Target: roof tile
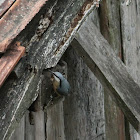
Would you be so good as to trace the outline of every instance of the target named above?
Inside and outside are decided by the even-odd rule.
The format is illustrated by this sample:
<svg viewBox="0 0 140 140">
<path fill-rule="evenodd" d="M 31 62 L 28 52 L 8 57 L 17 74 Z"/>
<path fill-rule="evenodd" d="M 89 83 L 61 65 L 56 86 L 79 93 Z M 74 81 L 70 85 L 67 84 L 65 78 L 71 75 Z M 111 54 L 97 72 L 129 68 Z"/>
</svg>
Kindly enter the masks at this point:
<svg viewBox="0 0 140 140">
<path fill-rule="evenodd" d="M 1 18 L 0 21 L 0 52 L 5 52 L 9 45 L 12 41 L 25 27 L 38 12 L 43 5 L 48 0 L 16 0 L 12 5 Z M 6 0 L 2 0 L 4 1 L 5 4 L 6 2 Z M 0 5 L 1 7 L 2 5 L 2 4 Z M 7 4 L 8 6 L 8 1 Z"/>
<path fill-rule="evenodd" d="M 10 48 L 0 59 L 0 88 L 8 76 L 14 68 L 15 66 L 23 55 L 25 51 L 25 47 L 20 46 L 20 44 L 16 44 L 18 45 L 14 45 L 11 50 Z"/>
</svg>

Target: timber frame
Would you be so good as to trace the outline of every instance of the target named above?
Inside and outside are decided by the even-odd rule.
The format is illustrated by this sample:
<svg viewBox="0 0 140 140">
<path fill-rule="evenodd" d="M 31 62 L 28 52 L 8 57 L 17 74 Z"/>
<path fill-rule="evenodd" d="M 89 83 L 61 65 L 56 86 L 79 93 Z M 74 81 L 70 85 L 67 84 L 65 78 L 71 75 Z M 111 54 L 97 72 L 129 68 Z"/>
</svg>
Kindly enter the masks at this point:
<svg viewBox="0 0 140 140">
<path fill-rule="evenodd" d="M 100 33 L 94 24 L 91 19 L 95 5 L 94 3 L 89 3 L 88 7 L 85 6 L 81 17 L 76 21 L 76 25 L 71 27 L 68 23 L 73 20 L 73 16 L 77 16 L 76 12 L 81 8 L 77 6 L 79 4 L 84 5 L 86 1 L 79 2 L 75 7 L 73 15 L 68 16 L 65 20 L 65 16 L 69 14 L 67 13 L 72 7 L 73 0 L 69 2 L 65 8 L 59 3 L 54 0 L 54 3 L 49 3 L 48 5 L 53 8 L 57 5 L 64 9 L 60 15 L 58 13 L 58 18 L 54 19 L 56 20 L 47 31 L 46 35 L 44 29 L 41 35 L 41 39 L 37 32 L 35 36 L 34 35 L 28 45 L 25 42 L 24 46 L 27 46 L 26 50 L 27 56 L 23 58 L 17 66 L 14 71 L 19 79 L 14 80 L 10 80 L 4 84 L 0 90 L 1 94 L 0 111 L 0 125 L 0 136 L 3 140 L 8 139 L 11 135 L 15 127 L 18 123 L 22 117 L 25 112 L 36 98 L 37 98 L 41 84 L 41 75 L 43 70 L 56 66 L 58 62 L 62 56 L 69 45 L 72 45 L 76 52 L 80 55 L 91 70 L 104 86 L 104 87 L 108 89 L 115 100 L 129 121 L 137 131 L 140 135 L 140 93 L 140 88 L 130 75 L 125 66 L 121 61 L 114 53 L 109 44 Z M 16 39 L 23 42 L 27 38 L 22 38 L 20 34 Z M 52 11 L 49 11 L 50 17 L 46 17 L 47 21 L 52 15 Z M 67 22 L 67 26 L 63 28 L 63 21 Z M 59 31 L 60 25 L 63 30 Z M 26 29 L 21 33 L 25 34 Z M 68 30 L 67 34 L 65 34 L 65 30 Z M 30 50 L 32 46 L 34 49 Z M 9 87 L 6 89 L 7 85 Z M 55 38 L 55 41 L 52 39 Z"/>
</svg>

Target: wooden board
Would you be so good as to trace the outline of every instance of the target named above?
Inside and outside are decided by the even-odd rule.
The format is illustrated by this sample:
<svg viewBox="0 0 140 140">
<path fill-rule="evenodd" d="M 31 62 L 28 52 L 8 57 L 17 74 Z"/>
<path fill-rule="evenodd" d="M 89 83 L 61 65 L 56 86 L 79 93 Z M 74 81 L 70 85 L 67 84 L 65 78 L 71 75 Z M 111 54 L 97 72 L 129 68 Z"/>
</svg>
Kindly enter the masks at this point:
<svg viewBox="0 0 140 140">
<path fill-rule="evenodd" d="M 61 101 L 57 103 L 53 106 L 48 109 L 47 110 L 47 114 L 46 118 L 47 117 L 46 129 L 46 133 L 47 139 L 45 140 L 51 140 L 49 139 L 56 140 L 65 140 L 64 127 L 64 121 L 63 106 L 63 101 Z"/>
<path fill-rule="evenodd" d="M 21 79 L 25 81 L 24 83 L 17 79 L 10 79 L 8 83 L 6 81 L 0 90 L 0 101 L 1 99 L 0 106 L 1 113 L 0 116 L 0 124 L 3 124 L 1 125 L 0 126 L 0 137 L 5 140 L 8 140 L 17 125 L 22 117 L 33 101 L 37 98 L 38 94 L 38 89 L 40 82 L 40 74 L 38 73 L 34 73 L 32 70 L 32 72 L 25 69 L 25 74 L 22 75 Z M 13 87 L 15 89 L 8 90 L 7 86 L 10 84 L 14 83 L 16 82 Z"/>
<path fill-rule="evenodd" d="M 12 6 L 10 8 L 4 15 L 0 21 L 0 52 L 5 52 L 9 45 L 13 40 L 25 27 L 31 20 L 36 14 L 37 13 L 38 13 L 40 9 L 47 0 L 29 0 L 31 1 L 25 0 L 16 0 Z"/>
<path fill-rule="evenodd" d="M 3 16 L 12 5 L 16 0 L 1 0 L 0 3 L 0 18 Z"/>
<path fill-rule="evenodd" d="M 40 110 L 34 113 L 34 122 L 35 120 L 34 124 L 35 122 L 34 126 L 35 124 L 35 129 L 34 133 L 35 137 L 35 140 L 45 140 L 45 127 L 44 116 L 44 112 L 41 110 Z"/>
<path fill-rule="evenodd" d="M 45 86 L 42 82 L 42 88 L 44 88 L 48 89 L 43 91 L 43 89 L 42 89 L 42 93 L 46 92 L 48 97 L 46 101 L 46 107 L 45 106 L 46 114 L 45 116 L 46 120 L 46 140 L 51 140 L 49 139 L 58 140 L 66 140 L 65 137 L 65 131 L 64 120 L 64 116 L 63 103 L 66 98 L 62 96 L 59 97 L 54 94 L 53 85 L 52 87 L 52 82 L 50 81 L 51 73 L 49 72 L 45 73 L 44 71 L 44 82 L 46 82 Z M 61 60 L 59 64 L 51 70 L 54 71 L 58 71 L 65 75 L 66 78 L 67 76 L 67 64 L 66 62 Z M 46 83 L 47 84 L 47 88 L 45 87 Z M 51 101 L 51 96 L 53 97 Z M 48 100 L 49 98 L 49 101 L 47 101 Z"/>
<path fill-rule="evenodd" d="M 23 116 L 19 124 L 14 133 L 10 139 L 11 140 L 25 140 L 25 116 Z"/>
<path fill-rule="evenodd" d="M 25 47 L 19 46 L 18 46 L 14 47 L 14 48 L 7 51 L 0 59 L 0 88 L 8 76 L 14 68 L 20 59 L 23 55 L 25 51 Z"/>
<path fill-rule="evenodd" d="M 94 73 L 104 86 L 110 90 L 113 94 L 117 102 L 125 115 L 131 123 L 136 130 L 140 133 L 139 129 L 140 119 L 139 115 L 140 113 L 140 104 L 139 99 L 140 101 L 140 96 L 139 91 L 140 93 L 140 88 L 136 82 L 133 79 L 128 72 L 126 68 L 119 58 L 115 56 L 114 52 L 113 51 L 108 43 L 103 37 L 99 31 L 90 19 L 91 18 L 87 18 L 85 22 L 83 24 L 78 31 L 72 44 L 75 49 L 81 56 L 84 60 L 85 62 Z"/>
<path fill-rule="evenodd" d="M 64 58 L 67 63 L 68 67 L 68 79 L 70 83 L 71 87 L 71 95 L 67 98 L 65 98 L 64 105 L 64 110 L 65 134 L 66 140 L 78 140 L 76 139 L 85 140 L 102 140 L 106 138 L 105 129 L 105 118 L 104 111 L 105 113 L 104 106 L 104 89 L 100 82 L 98 80 L 84 62 L 77 54 L 74 49 L 70 45 L 69 47 L 64 54 Z M 90 17 L 97 27 L 100 28 L 99 23 L 98 9 L 94 9 L 92 12 Z"/>
<path fill-rule="evenodd" d="M 100 28 L 101 33 L 104 37 L 109 43 L 111 48 L 113 48 L 113 50 L 117 56 L 119 56 L 121 60 L 122 58 L 122 51 L 121 32 L 121 28 L 120 24 L 121 20 L 120 15 L 120 8 L 119 1 L 109 0 L 105 0 L 101 2 L 101 3 L 99 11 L 100 19 Z M 116 104 L 108 92 L 109 92 L 105 87 L 105 96 L 104 94 L 105 100 L 105 120 L 106 135 L 106 139 L 109 140 L 124 140 L 125 138 L 125 127 L 124 118 L 125 118 L 121 110 Z"/>
<path fill-rule="evenodd" d="M 41 11 L 37 15 L 34 20 L 30 22 L 27 28 L 20 34 L 16 40 L 20 41 L 23 46 L 26 46 L 26 51 L 28 51 L 27 55 L 23 58 L 18 66 L 20 66 L 19 70 L 22 75 L 17 79 L 8 79 L 5 83 L 0 90 L 1 95 L 0 102 L 0 111 L 1 109 L 0 118 L 0 124 L 4 124 L 0 126 L 0 137 L 3 138 L 8 139 L 11 134 L 22 117 L 31 104 L 37 96 L 38 92 L 38 88 L 42 72 L 44 68 L 55 66 L 58 62 L 66 49 L 69 45 L 70 41 L 66 46 L 58 49 L 62 52 L 58 52 L 57 56 L 54 56 L 54 52 L 63 39 L 63 38 L 68 30 L 74 17 L 76 16 L 80 9 L 83 4 L 84 4 L 85 0 L 80 1 L 74 0 L 62 0 L 60 1 L 55 0 L 51 1 L 48 1 Z M 49 18 L 50 20 L 53 16 L 53 23 L 45 28 L 41 23 L 45 21 Z M 38 38 L 37 32 L 40 26 L 44 28 L 41 34 L 41 38 Z M 89 13 L 87 12 L 84 14 L 86 15 Z M 81 19 L 83 21 L 85 17 Z M 31 32 L 31 30 L 34 31 L 36 32 Z M 32 39 L 30 38 L 34 35 Z M 43 19 L 42 17 L 43 14 Z M 37 35 L 37 40 L 36 38 Z"/>
<path fill-rule="evenodd" d="M 64 105 L 64 116 L 65 134 L 66 140 L 102 140 L 106 138 L 105 130 L 105 126 L 104 105 L 104 90 L 102 85 L 101 84 L 84 62 L 76 53 L 74 49 L 70 46 L 64 55 L 65 57 L 65 61 L 67 62 L 68 66 L 68 79 L 70 83 L 71 87 L 71 94 L 70 96 L 65 98 Z M 96 14 L 95 17 L 91 19 L 93 20 L 92 21 L 96 22 L 97 20 Z M 96 13 L 96 11 L 95 10 L 92 14 Z"/>
<path fill-rule="evenodd" d="M 125 0 L 124 2 L 120 1 L 121 21 L 122 33 L 122 40 L 124 57 L 124 61 L 128 71 L 130 72 L 130 74 L 139 85 L 140 85 L 140 48 L 140 11 L 140 7 L 139 0 L 135 0 L 137 1 L 129 1 L 128 6 Z M 131 140 L 139 140 L 140 138 L 140 134 L 139 136 L 131 125 L 130 130 L 130 134 Z"/>
<path fill-rule="evenodd" d="M 34 134 L 35 130 L 35 126 L 30 124 L 29 117 L 29 112 L 27 109 L 25 116 L 25 135 L 24 133 L 25 140 L 35 140 L 35 135 Z M 20 123 L 21 125 L 21 122 Z"/>
</svg>

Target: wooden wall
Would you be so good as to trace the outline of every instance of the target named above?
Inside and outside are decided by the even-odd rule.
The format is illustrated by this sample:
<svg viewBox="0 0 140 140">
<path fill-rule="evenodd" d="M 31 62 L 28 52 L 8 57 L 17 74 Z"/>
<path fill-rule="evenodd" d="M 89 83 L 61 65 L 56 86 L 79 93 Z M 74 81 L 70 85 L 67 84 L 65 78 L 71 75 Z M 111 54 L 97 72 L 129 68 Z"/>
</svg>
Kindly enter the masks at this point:
<svg viewBox="0 0 140 140">
<path fill-rule="evenodd" d="M 131 75 L 138 84 L 140 85 L 140 48 L 140 11 L 140 4 L 139 0 L 134 0 L 136 1 L 130 1 L 127 6 L 126 3 L 126 2 L 121 1 L 120 4 L 121 20 L 122 40 L 123 50 L 124 62 L 127 68 Z M 140 138 L 139 134 L 130 126 L 130 134 L 131 140 L 139 140 Z"/>
<path fill-rule="evenodd" d="M 122 47 L 121 36 L 121 32 L 120 19 L 120 6 L 118 1 L 109 0 L 105 0 L 103 1 L 102 2 L 99 10 L 100 16 L 100 22 L 101 32 L 105 38 L 110 44 L 114 51 L 116 55 L 120 57 L 121 60 L 123 58 L 122 53 Z M 106 130 L 106 136 L 107 140 L 125 140 L 125 126 L 124 116 L 122 112 L 115 102 L 109 94 L 107 90 L 105 88 L 105 106 Z"/>
<path fill-rule="evenodd" d="M 68 78 L 71 84 L 72 92 L 70 96 L 52 106 L 47 109 L 47 113 L 45 113 L 41 110 L 33 113 L 34 120 L 32 126 L 29 121 L 29 110 L 26 114 L 22 119 L 18 127 L 10 140 L 46 140 L 61 140 L 88 140 L 92 139 L 97 140 L 101 140 L 105 139 L 105 132 L 104 99 L 103 88 L 99 82 L 93 74 L 89 69 L 84 63 L 82 59 L 77 56 L 77 55 L 70 46 L 66 53 L 65 58 L 66 62 L 68 62 Z M 71 67 L 72 64 L 75 67 Z"/>
<path fill-rule="evenodd" d="M 101 84 L 89 69 L 83 61 L 75 52 L 70 45 L 68 49 L 64 54 L 63 59 L 67 64 L 68 79 L 71 85 L 72 90 L 70 96 L 65 98 L 65 100 L 57 103 L 51 107 L 49 107 L 45 113 L 42 111 L 42 107 L 36 112 L 32 113 L 34 120 L 32 126 L 29 122 L 29 110 L 26 114 L 21 121 L 21 122 L 10 140 L 18 140 L 22 139 L 31 140 L 84 140 L 90 140 L 92 139 L 97 140 L 101 140 L 105 139 L 105 126 L 104 103 L 104 90 Z M 95 15 L 92 20 L 99 28 L 99 19 L 97 10 L 91 13 Z"/>
<path fill-rule="evenodd" d="M 34 124 L 30 125 L 29 120 L 29 111 L 27 111 L 25 115 L 22 119 L 18 127 L 10 140 L 52 140 L 104 140 L 102 139 L 111 140 L 139 140 L 140 136 L 136 132 L 130 124 L 130 132 L 129 129 L 129 123 L 123 114 L 120 109 L 113 100 L 111 96 L 108 95 L 108 91 L 102 87 L 102 86 L 96 78 L 84 63 L 81 58 L 77 55 L 70 45 L 68 49 L 64 54 L 63 59 L 67 64 L 67 75 L 70 82 L 72 88 L 72 92 L 70 96 L 66 98 L 47 110 L 47 112 L 43 112 L 42 106 L 38 111 L 33 113 L 34 119 L 33 123 Z M 99 10 L 91 13 L 95 15 L 92 21 L 100 28 L 101 32 L 108 41 L 116 53 L 125 64 L 133 78 L 140 84 L 139 72 L 140 66 L 140 40 L 139 42 L 140 34 L 140 10 L 140 4 L 138 0 L 132 1 L 128 4 L 127 1 L 103 0 Z"/>
</svg>

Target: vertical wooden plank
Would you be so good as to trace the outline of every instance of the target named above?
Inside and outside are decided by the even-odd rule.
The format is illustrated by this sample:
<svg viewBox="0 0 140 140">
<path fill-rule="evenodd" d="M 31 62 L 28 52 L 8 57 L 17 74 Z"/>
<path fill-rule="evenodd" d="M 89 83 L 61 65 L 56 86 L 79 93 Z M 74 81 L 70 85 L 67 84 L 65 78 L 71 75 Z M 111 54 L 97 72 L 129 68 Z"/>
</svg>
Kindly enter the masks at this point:
<svg viewBox="0 0 140 140">
<path fill-rule="evenodd" d="M 27 111 L 25 115 L 25 140 L 35 140 L 35 133 L 34 135 L 35 131 L 35 125 L 31 125 L 29 119 L 29 111 Z"/>
<path fill-rule="evenodd" d="M 70 82 L 72 90 L 71 94 L 64 102 L 64 116 L 65 132 L 66 140 L 101 140 L 105 139 L 105 128 L 104 107 L 104 98 L 103 89 L 101 85 L 94 75 L 93 74 L 88 68 L 81 58 L 79 58 L 72 48 L 71 48 L 67 50 L 66 54 L 66 58 L 68 65 L 68 79 Z"/>
<path fill-rule="evenodd" d="M 100 24 L 101 32 L 106 39 L 107 39 L 111 46 L 114 50 L 114 52 L 122 58 L 122 54 L 121 49 L 122 51 L 121 44 L 121 39 L 120 18 L 120 14 L 119 1 L 109 0 L 106 0 L 102 1 L 100 9 Z M 110 91 L 105 90 L 105 109 L 106 127 L 106 139 L 109 140 L 125 140 L 125 134 L 124 130 L 125 128 L 124 123 L 124 116 L 122 112 L 116 104 L 112 98 L 108 93 Z"/>
<path fill-rule="evenodd" d="M 47 140 L 65 140 L 64 127 L 64 122 L 63 107 L 63 101 L 61 101 L 57 103 L 51 107 L 50 106 L 47 110 L 47 117 L 46 130 Z"/>
<path fill-rule="evenodd" d="M 19 0 L 21 1 L 15 1 L 15 2 L 1 19 L 0 22 L 0 52 L 4 52 L 8 49 L 10 45 L 9 45 L 16 37 L 25 27 L 31 20 L 39 11 L 41 7 L 45 4 L 46 1 L 44 0 L 32 0 L 28 1 L 24 0 Z"/>
<path fill-rule="evenodd" d="M 54 95 L 54 90 L 52 88 L 52 83 L 50 86 L 51 88 L 49 89 L 49 87 L 47 88 L 50 90 L 45 91 L 49 94 L 48 95 L 54 96 L 53 97 L 53 105 L 47 107 L 47 115 L 46 130 L 46 134 L 47 140 L 53 139 L 54 140 L 65 140 L 65 136 L 64 129 L 65 129 L 64 124 L 64 119 L 63 106 L 63 102 L 65 99 L 65 97 L 54 97 L 55 96 L 57 95 Z M 52 71 L 58 71 L 62 73 L 66 78 L 67 76 L 67 66 L 66 62 L 65 62 L 61 60 L 58 65 L 54 68 L 53 69 Z M 45 76 L 49 77 L 47 78 L 48 80 L 47 82 L 49 85 L 50 77 L 48 74 Z M 51 94 L 48 93 L 49 91 Z"/>
<path fill-rule="evenodd" d="M 32 122 L 34 126 L 34 132 L 35 140 L 45 140 L 45 129 L 44 114 L 41 100 L 42 96 L 41 89 L 42 81 L 42 77 L 41 77 L 39 82 L 38 91 L 38 96 L 35 102 L 33 103 L 31 108 L 30 109 L 33 116 L 32 115 L 33 119 L 32 117 Z"/>
<path fill-rule="evenodd" d="M 140 39 L 139 41 L 140 35 L 140 4 L 139 0 L 135 0 L 133 1 L 120 1 L 121 11 L 121 19 L 122 35 L 122 39 L 124 55 L 124 60 L 127 68 L 131 75 L 140 86 L 140 56 Z M 131 140 L 139 140 L 140 138 L 139 134 L 132 128 L 132 125 L 130 128 L 130 134 Z"/>
<path fill-rule="evenodd" d="M 45 140 L 45 129 L 44 116 L 44 112 L 41 110 L 38 111 L 33 113 L 34 115 L 33 114 L 34 118 L 35 128 L 34 134 L 35 136 L 35 140 Z"/>
<path fill-rule="evenodd" d="M 71 90 L 72 88 L 71 94 L 64 102 L 64 116 L 65 132 L 66 140 L 101 140 L 105 139 L 105 126 L 104 105 L 104 98 L 103 87 L 86 65 L 83 61 L 75 52 L 71 47 L 71 45 L 67 51 L 66 51 L 64 60 L 67 62 L 68 66 L 68 79 L 71 85 Z M 94 10 L 94 12 L 90 14 L 95 16 L 89 17 L 99 28 L 99 20 L 98 15 L 96 10 Z"/>
<path fill-rule="evenodd" d="M 19 125 L 15 130 L 15 131 L 12 136 L 10 140 L 25 140 L 25 117 L 24 115 L 19 124 Z"/>
</svg>

